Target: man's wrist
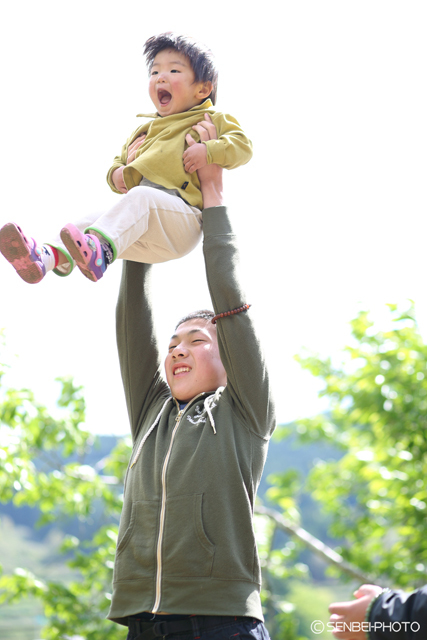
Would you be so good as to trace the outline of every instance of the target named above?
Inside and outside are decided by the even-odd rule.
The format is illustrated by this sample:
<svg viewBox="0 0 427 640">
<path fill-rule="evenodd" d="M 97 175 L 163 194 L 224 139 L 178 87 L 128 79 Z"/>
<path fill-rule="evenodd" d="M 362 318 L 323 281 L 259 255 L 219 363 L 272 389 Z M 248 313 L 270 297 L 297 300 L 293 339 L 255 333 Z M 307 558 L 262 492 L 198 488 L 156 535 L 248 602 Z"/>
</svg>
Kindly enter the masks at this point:
<svg viewBox="0 0 427 640">
<path fill-rule="evenodd" d="M 218 189 L 217 185 L 205 185 L 202 190 L 203 202 L 204 208 L 208 208 L 218 206 L 224 205 L 223 191 L 222 186 Z"/>
</svg>

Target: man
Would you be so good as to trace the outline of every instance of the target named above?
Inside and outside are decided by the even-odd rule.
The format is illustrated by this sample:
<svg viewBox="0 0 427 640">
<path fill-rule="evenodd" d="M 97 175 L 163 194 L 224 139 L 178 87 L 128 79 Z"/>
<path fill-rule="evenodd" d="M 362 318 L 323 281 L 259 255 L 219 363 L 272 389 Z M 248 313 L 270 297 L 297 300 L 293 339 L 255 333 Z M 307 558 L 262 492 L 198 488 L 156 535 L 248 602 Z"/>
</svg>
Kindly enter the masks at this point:
<svg viewBox="0 0 427 640">
<path fill-rule="evenodd" d="M 222 196 L 222 171 L 217 165 L 209 165 L 199 172 L 204 203 L 203 222 L 206 271 L 214 312 L 196 312 L 181 320 L 173 333 L 165 362 L 166 382 L 161 373 L 161 363 L 155 337 L 150 298 L 149 277 L 151 265 L 125 261 L 117 309 L 117 334 L 119 354 L 134 446 L 125 481 L 124 499 L 114 573 L 110 619 L 129 626 L 128 640 L 160 637 L 207 640 L 238 635 L 242 638 L 267 639 L 260 599 L 261 575 L 252 522 L 254 498 L 261 478 L 270 436 L 275 426 L 274 409 L 264 360 L 237 274 L 238 250 Z M 204 120 L 198 130 L 203 141 L 216 138 L 215 126 Z M 171 304 L 175 295 L 184 295 L 192 282 L 171 283 Z"/>
</svg>

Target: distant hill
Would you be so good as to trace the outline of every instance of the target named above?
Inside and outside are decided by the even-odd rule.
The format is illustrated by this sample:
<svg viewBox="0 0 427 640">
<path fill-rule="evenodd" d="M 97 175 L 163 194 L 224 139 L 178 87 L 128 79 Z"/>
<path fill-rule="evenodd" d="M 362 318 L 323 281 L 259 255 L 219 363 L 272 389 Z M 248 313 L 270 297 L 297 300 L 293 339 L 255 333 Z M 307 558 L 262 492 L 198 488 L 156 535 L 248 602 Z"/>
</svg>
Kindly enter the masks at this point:
<svg viewBox="0 0 427 640">
<path fill-rule="evenodd" d="M 338 459 L 342 453 L 328 445 L 322 443 L 299 445 L 294 435 L 280 441 L 271 440 L 265 467 L 258 494 L 265 504 L 267 503 L 266 492 L 270 485 L 268 479 L 271 474 L 277 474 L 290 469 L 296 469 L 303 480 L 316 459 Z M 64 521 L 56 521 L 54 525 L 48 525 L 38 529 L 36 524 L 40 514 L 38 508 L 22 507 L 18 508 L 10 504 L 0 504 L 0 515 L 7 515 L 16 525 L 29 527 L 32 532 L 32 540 L 41 541 L 50 535 L 53 528 L 68 534 L 76 535 L 80 538 L 90 538 L 99 525 L 99 518 L 101 514 L 94 513 L 89 521 L 84 523 L 75 519 Z M 326 541 L 327 519 L 307 494 L 301 494 L 299 507 L 300 507 L 303 527 L 310 531 L 314 535 Z M 93 466 L 110 453 L 120 439 L 115 436 L 99 436 L 92 447 L 80 462 Z M 36 461 L 36 465 L 40 467 L 44 464 L 40 461 Z M 72 461 L 73 457 L 67 460 Z"/>
</svg>

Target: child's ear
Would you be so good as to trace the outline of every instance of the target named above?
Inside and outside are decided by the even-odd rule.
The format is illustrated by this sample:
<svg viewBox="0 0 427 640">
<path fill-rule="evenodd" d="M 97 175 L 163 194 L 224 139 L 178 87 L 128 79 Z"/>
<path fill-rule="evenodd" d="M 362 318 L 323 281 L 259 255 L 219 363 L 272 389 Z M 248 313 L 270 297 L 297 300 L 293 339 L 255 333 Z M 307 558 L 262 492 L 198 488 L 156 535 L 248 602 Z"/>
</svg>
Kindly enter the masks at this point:
<svg viewBox="0 0 427 640">
<path fill-rule="evenodd" d="M 199 98 L 202 99 L 206 98 L 211 94 L 213 87 L 212 82 L 208 81 L 201 83 L 198 93 Z"/>
</svg>

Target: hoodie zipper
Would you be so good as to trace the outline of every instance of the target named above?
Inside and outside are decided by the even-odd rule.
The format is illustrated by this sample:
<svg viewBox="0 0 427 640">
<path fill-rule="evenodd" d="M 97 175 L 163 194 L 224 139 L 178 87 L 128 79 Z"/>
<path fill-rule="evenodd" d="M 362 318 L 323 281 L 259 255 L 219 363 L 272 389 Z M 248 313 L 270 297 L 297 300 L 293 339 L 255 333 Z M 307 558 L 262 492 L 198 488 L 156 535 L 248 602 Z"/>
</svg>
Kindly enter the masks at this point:
<svg viewBox="0 0 427 640">
<path fill-rule="evenodd" d="M 157 551 L 156 555 L 157 559 L 156 590 L 156 596 L 154 605 L 151 613 L 156 613 L 159 609 L 161 597 L 162 569 L 162 546 L 164 530 L 164 526 L 166 506 L 166 474 L 169 461 L 175 436 L 184 413 L 192 405 L 194 401 L 205 394 L 203 391 L 202 393 L 198 394 L 182 409 L 178 413 L 175 419 L 175 425 L 172 434 L 170 443 L 163 465 L 161 478 L 162 490 L 162 499 L 160 517 L 159 537 L 157 543 Z M 175 401 L 178 407 L 179 406 L 176 400 Z"/>
<path fill-rule="evenodd" d="M 175 421 L 175 426 L 172 433 L 168 450 L 164 460 L 161 477 L 162 493 L 159 533 L 156 555 L 157 561 L 156 588 L 156 594 L 155 601 L 152 612 L 157 613 L 160 604 L 161 594 L 162 568 L 162 557 L 161 550 L 163 539 L 166 504 L 166 474 L 174 439 L 181 420 L 183 415 L 190 406 L 199 398 L 206 394 L 203 392 L 198 394 L 182 409 L 178 411 Z M 170 396 L 163 406 L 161 411 L 152 425 L 142 440 L 126 474 L 125 485 L 128 473 L 135 465 L 138 459 L 145 441 L 159 420 L 168 401 L 172 398 Z M 174 399 L 177 407 L 179 409 L 179 405 L 176 399 Z"/>
<path fill-rule="evenodd" d="M 177 431 L 183 414 L 185 409 L 180 410 L 175 419 L 175 426 L 173 430 L 169 447 L 164 461 L 161 478 L 162 488 L 162 499 L 160 519 L 159 535 L 157 545 L 157 565 L 156 588 L 156 597 L 152 612 L 152 613 L 156 613 L 159 609 L 161 594 L 162 566 L 162 555 L 161 551 L 164 531 L 164 527 L 166 504 L 166 474 L 169 461 L 174 440 Z"/>
</svg>

